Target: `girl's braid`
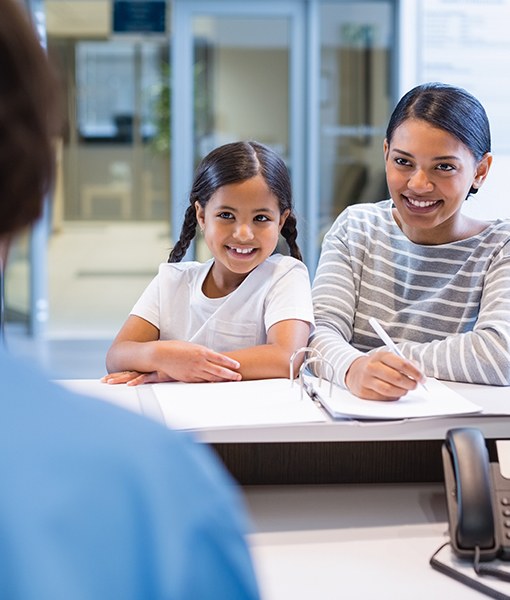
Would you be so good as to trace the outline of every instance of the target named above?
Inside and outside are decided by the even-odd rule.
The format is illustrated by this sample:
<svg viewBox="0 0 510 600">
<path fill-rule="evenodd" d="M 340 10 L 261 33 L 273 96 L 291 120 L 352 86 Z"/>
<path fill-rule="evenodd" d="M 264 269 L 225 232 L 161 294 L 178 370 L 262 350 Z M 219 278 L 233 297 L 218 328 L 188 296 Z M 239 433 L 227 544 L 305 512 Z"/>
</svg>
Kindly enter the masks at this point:
<svg viewBox="0 0 510 600">
<path fill-rule="evenodd" d="M 192 203 L 186 210 L 183 223 L 181 230 L 179 239 L 174 246 L 169 255 L 168 262 L 180 262 L 185 255 L 187 250 L 189 247 L 192 240 L 196 234 L 197 223 L 195 206 Z"/>
<path fill-rule="evenodd" d="M 289 247 L 291 256 L 299 260 L 303 260 L 300 249 L 297 244 L 296 239 L 298 234 L 296 225 L 297 225 L 296 218 L 293 213 L 290 213 L 287 218 L 283 227 L 282 228 L 281 233 L 285 240 L 286 240 Z"/>
</svg>

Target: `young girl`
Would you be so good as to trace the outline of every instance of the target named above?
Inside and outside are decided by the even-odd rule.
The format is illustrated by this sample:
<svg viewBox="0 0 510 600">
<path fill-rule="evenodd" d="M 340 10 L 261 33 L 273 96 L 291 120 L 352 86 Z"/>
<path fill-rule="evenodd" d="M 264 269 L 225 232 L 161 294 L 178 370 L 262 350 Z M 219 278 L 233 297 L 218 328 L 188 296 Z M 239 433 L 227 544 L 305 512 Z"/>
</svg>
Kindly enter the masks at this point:
<svg viewBox="0 0 510 600">
<path fill-rule="evenodd" d="M 102 379 L 109 383 L 141 383 L 175 380 L 190 382 L 223 381 L 280 377 L 288 377 L 290 358 L 294 351 L 306 345 L 313 322 L 313 314 L 309 277 L 296 242 L 296 219 L 293 213 L 290 178 L 283 160 L 267 147 L 255 142 L 237 142 L 218 147 L 203 159 L 197 169 L 179 240 L 169 255 L 169 262 L 161 265 L 158 274 L 143 293 L 108 351 L 107 368 L 111 374 Z M 213 258 L 206 262 L 180 262 L 196 233 L 198 224 Z M 280 232 L 288 244 L 291 256 L 274 255 Z"/>
<path fill-rule="evenodd" d="M 501 220 L 490 222 L 475 220 L 462 213 L 463 202 L 483 185 L 492 162 L 489 124 L 483 107 L 473 96 L 462 89 L 440 84 L 425 84 L 412 89 L 398 103 L 388 125 L 384 147 L 387 179 L 391 200 L 350 207 L 340 215 L 325 238 L 313 289 L 316 328 L 312 343 L 335 368 L 335 382 L 363 398 L 381 400 L 399 398 L 428 376 L 445 380 L 497 385 L 510 385 L 510 222 Z M 381 341 L 367 320 L 372 316 L 380 321 L 405 358 L 381 349 Z"/>
</svg>

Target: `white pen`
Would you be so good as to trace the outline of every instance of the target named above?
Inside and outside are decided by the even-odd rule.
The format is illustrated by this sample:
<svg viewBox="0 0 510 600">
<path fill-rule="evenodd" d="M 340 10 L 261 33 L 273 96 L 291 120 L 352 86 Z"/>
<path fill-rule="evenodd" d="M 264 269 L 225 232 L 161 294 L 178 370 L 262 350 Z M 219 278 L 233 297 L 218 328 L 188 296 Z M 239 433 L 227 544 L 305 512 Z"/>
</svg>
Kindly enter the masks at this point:
<svg viewBox="0 0 510 600">
<path fill-rule="evenodd" d="M 378 321 L 375 318 L 371 317 L 369 319 L 369 323 L 385 344 L 391 351 L 400 357 L 406 360 L 402 353 Z M 427 391 L 427 387 L 422 383 L 419 384 Z"/>
</svg>

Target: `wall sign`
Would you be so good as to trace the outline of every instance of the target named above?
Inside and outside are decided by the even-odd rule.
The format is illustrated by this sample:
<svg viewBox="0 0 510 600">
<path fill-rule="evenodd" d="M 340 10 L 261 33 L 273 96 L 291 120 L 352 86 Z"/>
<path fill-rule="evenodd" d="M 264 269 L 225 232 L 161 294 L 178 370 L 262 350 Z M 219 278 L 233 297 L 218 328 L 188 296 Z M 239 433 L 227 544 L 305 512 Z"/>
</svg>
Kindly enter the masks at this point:
<svg viewBox="0 0 510 600">
<path fill-rule="evenodd" d="M 166 0 L 115 0 L 113 3 L 113 18 L 112 29 L 114 33 L 142 33 L 146 34 L 151 33 L 166 33 Z"/>
</svg>

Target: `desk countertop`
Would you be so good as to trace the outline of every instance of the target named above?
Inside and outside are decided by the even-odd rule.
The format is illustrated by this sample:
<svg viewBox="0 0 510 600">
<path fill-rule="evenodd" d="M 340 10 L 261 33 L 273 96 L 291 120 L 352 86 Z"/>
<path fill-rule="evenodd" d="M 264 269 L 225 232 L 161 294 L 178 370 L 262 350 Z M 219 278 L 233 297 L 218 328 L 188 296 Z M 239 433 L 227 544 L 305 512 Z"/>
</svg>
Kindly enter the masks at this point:
<svg viewBox="0 0 510 600">
<path fill-rule="evenodd" d="M 374 598 L 392 600 L 406 598 L 417 600 L 436 598 L 475 600 L 483 597 L 477 592 L 436 571 L 429 566 L 429 559 L 437 548 L 448 539 L 444 493 L 441 485 L 398 485 L 257 486 L 244 488 L 247 504 L 252 516 L 254 531 L 249 537 L 263 598 L 267 600 L 297 600 L 315 598 L 326 600 Z"/>
<path fill-rule="evenodd" d="M 414 440 L 443 440 L 447 430 L 454 427 L 469 426 L 478 427 L 488 439 L 507 438 L 510 430 L 510 414 L 504 416 L 498 415 L 480 415 L 379 422 L 345 421 L 329 421 L 320 423 L 304 423 L 233 427 L 219 427 L 198 430 L 195 432 L 200 440 L 211 444 L 232 443 L 319 442 L 395 441 Z M 122 385 L 106 385 L 97 380 L 69 380 L 60 382 L 70 389 L 104 399 L 164 423 L 163 415 L 150 385 L 133 387 Z M 446 384 L 474 402 L 496 412 L 498 407 L 509 405 L 508 413 L 510 413 L 510 389 L 502 387 L 486 386 L 447 382 Z"/>
</svg>

